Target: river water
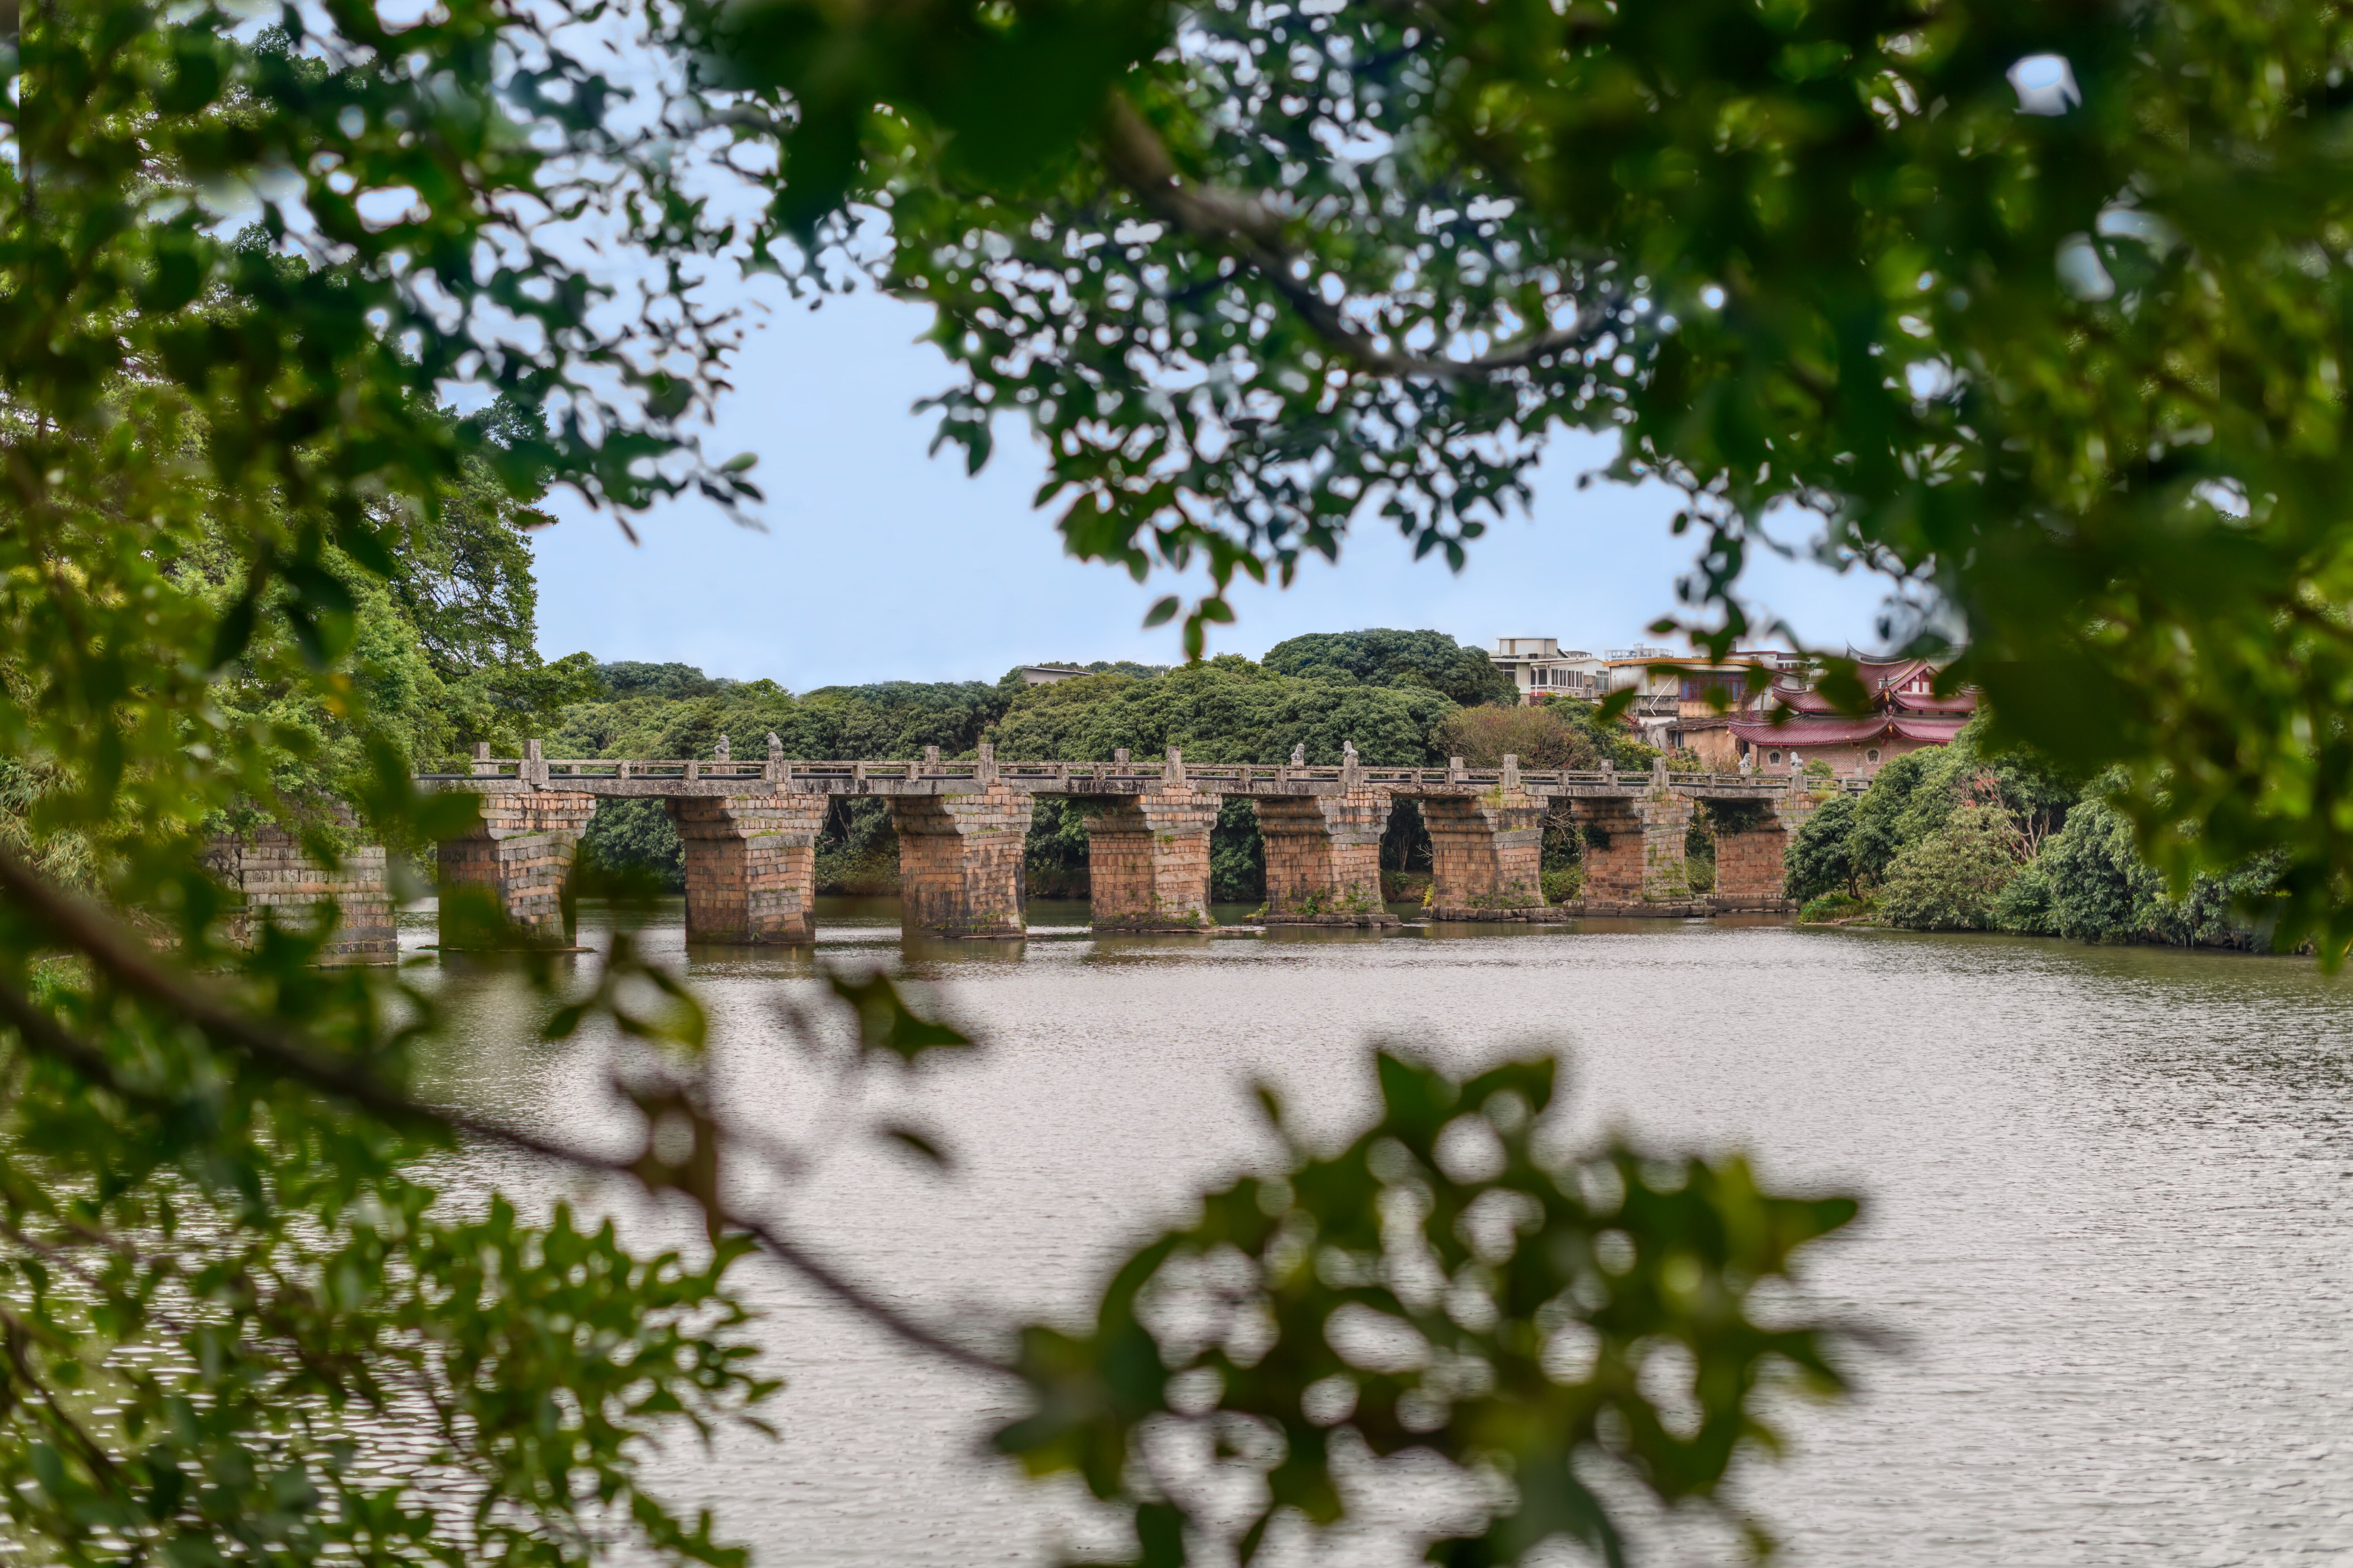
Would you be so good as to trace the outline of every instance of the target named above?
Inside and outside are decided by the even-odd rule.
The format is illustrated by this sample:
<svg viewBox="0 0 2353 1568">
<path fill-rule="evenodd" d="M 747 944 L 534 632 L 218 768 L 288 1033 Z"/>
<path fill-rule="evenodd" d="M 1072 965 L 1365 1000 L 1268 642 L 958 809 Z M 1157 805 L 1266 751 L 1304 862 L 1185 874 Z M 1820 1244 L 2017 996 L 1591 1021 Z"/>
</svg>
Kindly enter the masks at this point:
<svg viewBox="0 0 2353 1568">
<path fill-rule="evenodd" d="M 963 1328 L 1077 1314 L 1124 1245 L 1187 1212 L 1188 1196 L 1267 1152 L 1249 1086 L 1270 1081 L 1312 1129 L 1338 1140 L 1370 1116 L 1369 1040 L 1396 1041 L 1461 1066 L 1544 1048 L 1565 1054 L 1580 1126 L 1620 1125 L 1659 1147 L 1746 1148 L 1774 1184 L 1862 1193 L 1864 1220 L 1814 1253 L 1806 1289 L 1818 1306 L 1883 1330 L 1894 1344 L 1859 1361 L 1856 1398 L 1789 1411 L 1790 1457 L 1756 1470 L 1746 1494 L 1798 1564 L 2220 1564 L 2353 1562 L 2353 994 L 2299 960 L 1720 921 L 1092 941 L 1081 907 L 1034 904 L 1027 945 L 902 949 L 893 905 L 825 907 L 825 955 L 864 965 L 910 959 L 984 1051 L 845 1103 L 796 1048 L 776 1004 L 815 997 L 807 957 L 686 949 L 675 915 L 651 936 L 684 964 L 711 1012 L 716 1057 L 737 1115 L 831 1151 L 777 1205 L 794 1226 L 897 1303 Z M 979 1451 L 1003 1391 L 908 1353 L 756 1260 L 739 1278 L 761 1310 L 779 1440 L 731 1436 L 708 1454 L 683 1441 L 659 1463 L 674 1500 L 708 1504 L 762 1565 L 1042 1563 L 1115 1543 L 1070 1489 L 1030 1485 Z M 465 1028 L 438 1071 L 448 1092 L 573 1136 L 608 1123 L 599 1042 L 538 1046 L 508 982 L 448 975 Z M 958 1154 L 947 1178 L 846 1131 L 892 1107 L 923 1121 Z M 1286 1559 L 1387 1568 L 1419 1550 L 1350 1534 L 1284 1552 Z M 1651 1562 L 1727 1561 L 1713 1533 L 1668 1522 L 1650 1533 Z M 549 1196 L 544 1172 L 477 1156 L 452 1178 Z"/>
</svg>

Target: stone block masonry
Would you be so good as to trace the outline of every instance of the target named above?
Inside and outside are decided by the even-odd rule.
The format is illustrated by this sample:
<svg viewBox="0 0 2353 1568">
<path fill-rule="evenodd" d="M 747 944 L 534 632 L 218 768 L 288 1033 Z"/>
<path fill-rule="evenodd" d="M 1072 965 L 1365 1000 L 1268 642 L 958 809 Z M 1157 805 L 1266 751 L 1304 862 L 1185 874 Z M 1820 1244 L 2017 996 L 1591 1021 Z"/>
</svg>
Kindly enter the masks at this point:
<svg viewBox="0 0 2353 1568">
<path fill-rule="evenodd" d="M 208 868 L 244 900 L 230 917 L 227 937 L 235 944 L 248 947 L 259 939 L 265 920 L 290 928 L 308 928 L 330 900 L 337 906 L 337 921 L 321 953 L 321 963 L 337 966 L 391 964 L 397 961 L 396 930 L 386 879 L 386 852 L 378 846 L 364 846 L 345 851 L 341 870 L 330 871 L 310 857 L 293 836 L 273 824 L 214 841 L 205 857 Z"/>
<path fill-rule="evenodd" d="M 1207 931 L 1209 927 L 1210 833 L 1219 813 L 1219 796 L 1198 794 L 1180 783 L 1157 793 L 1099 801 L 1103 809 L 1086 819 L 1092 924 L 1098 930 L 1141 931 Z"/>
<path fill-rule="evenodd" d="M 908 931 L 955 937 L 1020 937 L 1024 935 L 1023 860 L 1032 810 L 1029 795 L 994 781 L 976 793 L 892 796 L 889 804 L 900 843 L 903 927 Z"/>
<path fill-rule="evenodd" d="M 1378 850 L 1392 804 L 1388 792 L 1356 788 L 1341 794 L 1261 797 L 1255 800 L 1265 852 L 1267 900 L 1264 919 L 1268 923 L 1380 926 L 1402 923 L 1381 904 Z"/>
<path fill-rule="evenodd" d="M 443 941 L 463 934 L 450 931 L 447 918 L 455 890 L 475 886 L 491 890 L 508 921 L 535 941 L 564 941 L 571 935 L 565 890 L 579 837 L 594 813 L 596 797 L 584 793 L 539 790 L 527 795 L 479 795 L 480 812 L 473 828 L 459 837 L 443 841 L 439 848 L 439 878 L 444 892 Z"/>
<path fill-rule="evenodd" d="M 826 795 L 797 795 L 677 798 L 666 803 L 684 847 L 688 942 L 757 945 L 795 945 L 813 942 L 815 845 L 828 806 Z"/>
<path fill-rule="evenodd" d="M 1577 799 L 1574 805 L 1575 818 L 1588 830 L 1584 883 L 1579 901 L 1588 909 L 1683 901 L 1690 898 L 1685 861 L 1685 839 L 1694 811 L 1693 801 L 1662 787 L 1634 796 Z"/>
<path fill-rule="evenodd" d="M 797 942 L 808 940 L 818 800 L 885 800 L 900 830 L 905 926 L 911 933 L 995 937 L 1022 935 L 1022 865 L 1031 801 L 1052 795 L 1095 802 L 1091 849 L 1096 924 L 1109 930 L 1190 930 L 1206 923 L 1209 826 L 1218 802 L 1248 799 L 1258 811 L 1265 842 L 1270 922 L 1393 925 L 1379 898 L 1378 850 L 1392 801 L 1419 800 L 1436 851 L 1431 908 L 1440 918 L 1525 921 L 1586 914 L 1672 915 L 1778 903 L 1778 850 L 1768 812 L 1785 838 L 1821 793 L 1860 793 L 1863 780 L 1796 782 L 1746 774 L 1520 768 L 1510 755 L 1496 768 L 1368 765 L 1345 743 L 1338 765 L 1308 763 L 1300 747 L 1284 762 L 1187 765 L 1174 749 L 1163 763 L 998 759 L 985 742 L 971 759 L 944 759 L 936 747 L 910 761 L 794 761 L 771 736 L 764 759 L 734 756 L 724 743 L 708 759 L 549 759 L 533 741 L 520 758 L 491 758 L 482 747 L 467 771 L 421 778 L 423 787 L 470 794 L 481 804 L 481 819 L 442 853 L 449 887 L 491 886 L 515 923 L 543 937 L 562 935 L 572 847 L 596 798 L 659 798 L 668 802 L 688 848 L 690 935 L 702 941 Z M 1590 833 L 1585 898 L 1556 910 L 1543 903 L 1539 874 L 1543 810 L 1567 807 Z M 1683 840 L 1696 800 L 1738 807 L 1721 833 L 1724 898 L 1694 899 L 1683 867 Z"/>
<path fill-rule="evenodd" d="M 1545 805 L 1524 792 L 1499 787 L 1483 795 L 1425 797 L 1419 806 L 1432 846 L 1433 879 L 1429 913 L 1435 920 L 1480 921 L 1548 918 L 1541 886 L 1541 853 Z"/>
</svg>

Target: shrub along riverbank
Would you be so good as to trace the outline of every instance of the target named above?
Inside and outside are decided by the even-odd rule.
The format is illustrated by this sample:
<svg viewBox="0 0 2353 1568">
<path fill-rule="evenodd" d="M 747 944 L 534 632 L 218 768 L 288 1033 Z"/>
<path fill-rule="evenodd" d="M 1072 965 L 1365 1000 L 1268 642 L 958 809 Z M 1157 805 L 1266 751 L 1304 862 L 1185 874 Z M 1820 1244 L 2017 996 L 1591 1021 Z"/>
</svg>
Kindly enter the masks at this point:
<svg viewBox="0 0 2353 1568">
<path fill-rule="evenodd" d="M 1654 753 L 1620 728 L 1599 723 L 1590 704 L 1563 700 L 1518 709 L 1512 682 L 1480 651 L 1436 632 L 1378 630 L 1301 637 L 1275 646 L 1260 662 L 1231 655 L 1177 668 L 1096 663 L 1082 677 L 1031 687 L 1015 670 L 995 684 L 892 682 L 792 693 L 770 679 L 743 682 L 710 678 L 690 666 L 620 663 L 597 666 L 602 698 L 566 710 L 552 754 L 584 757 L 709 756 L 723 733 L 736 755 L 758 754 L 774 731 L 790 757 L 853 760 L 905 759 L 936 744 L 944 758 L 971 757 L 985 741 L 1004 759 L 1109 760 L 1120 747 L 1143 759 L 1179 746 L 1188 762 L 1205 764 L 1276 760 L 1303 746 L 1310 764 L 1336 765 L 1346 742 L 1371 765 L 1436 765 L 1457 754 L 1473 766 L 1493 766 L 1509 752 L 1530 766 L 1648 766 Z M 889 893 L 898 890 L 897 838 L 881 801 L 836 801 L 818 847 L 820 892 Z M 607 867 L 649 871 L 674 889 L 683 886 L 682 848 L 659 801 L 605 801 L 583 842 L 583 854 Z M 1082 898 L 1087 894 L 1085 806 L 1058 798 L 1037 801 L 1025 858 L 1030 896 Z M 1263 848 L 1250 806 L 1229 802 L 1212 835 L 1212 899 L 1228 903 L 1263 900 Z M 1381 856 L 1391 897 L 1418 897 L 1430 866 L 1430 843 L 1417 810 L 1406 804 L 1392 815 Z M 1557 898 L 1575 889 L 1578 852 L 1574 830 L 1565 820 L 1546 826 L 1546 886 Z"/>
<path fill-rule="evenodd" d="M 2105 802 L 2121 781 L 2107 775 L 2078 782 L 2021 753 L 1989 754 L 1979 721 L 1968 726 L 1949 747 L 1912 752 L 1883 767 L 1864 795 L 1825 801 L 1793 838 L 1786 857 L 1788 891 L 1805 904 L 1801 919 L 1869 921 L 1913 929 L 2053 935 L 2096 942 L 2249 948 L 2266 946 L 2263 906 L 2278 874 L 2272 861 L 2251 862 L 2225 877 L 2200 876 L 2178 895 L 2137 849 L 2130 823 Z"/>
</svg>

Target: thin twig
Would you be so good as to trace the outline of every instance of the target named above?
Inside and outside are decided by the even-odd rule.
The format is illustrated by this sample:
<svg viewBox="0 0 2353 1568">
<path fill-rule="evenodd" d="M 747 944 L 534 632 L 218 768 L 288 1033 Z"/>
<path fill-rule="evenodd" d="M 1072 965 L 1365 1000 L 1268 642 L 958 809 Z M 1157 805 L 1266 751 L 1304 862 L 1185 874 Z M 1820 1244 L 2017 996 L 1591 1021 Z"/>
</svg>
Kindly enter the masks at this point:
<svg viewBox="0 0 2353 1568">
<path fill-rule="evenodd" d="M 1113 93 L 1103 120 L 1101 147 L 1105 167 L 1156 216 L 1206 243 L 1226 248 L 1250 264 L 1329 345 L 1366 374 L 1386 377 L 1449 380 L 1482 377 L 1525 367 L 1547 356 L 1588 346 L 1601 336 L 1616 315 L 1619 301 L 1614 293 L 1581 309 L 1573 321 L 1493 353 L 1463 360 L 1423 358 L 1380 350 L 1293 268 L 1298 258 L 1285 244 L 1282 212 L 1262 196 L 1220 191 L 1188 181 L 1179 174 L 1165 142 L 1123 94 Z"/>
</svg>

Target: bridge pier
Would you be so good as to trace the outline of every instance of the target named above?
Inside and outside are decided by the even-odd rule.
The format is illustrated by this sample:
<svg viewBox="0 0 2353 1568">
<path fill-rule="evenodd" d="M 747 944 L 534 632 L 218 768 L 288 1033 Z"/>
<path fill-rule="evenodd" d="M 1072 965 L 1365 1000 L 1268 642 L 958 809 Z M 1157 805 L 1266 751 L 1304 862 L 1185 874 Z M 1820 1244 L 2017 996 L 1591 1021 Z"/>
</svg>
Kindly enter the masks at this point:
<svg viewBox="0 0 2353 1568">
<path fill-rule="evenodd" d="M 1650 787 L 1632 796 L 1576 797 L 1572 808 L 1579 826 L 1597 830 L 1605 842 L 1596 846 L 1589 832 L 1585 855 L 1586 875 L 1580 900 L 1590 912 L 1602 912 L 1608 906 L 1683 901 L 1690 898 L 1684 843 L 1695 811 L 1694 802 L 1671 789 L 1663 764 L 1653 773 Z"/>
<path fill-rule="evenodd" d="M 1717 828 L 1717 884 L 1713 902 L 1723 909 L 1778 911 L 1786 906 L 1786 853 L 1788 845 L 1817 803 L 1813 795 L 1795 782 L 1787 793 L 1751 807 L 1749 819 L 1735 826 L 1720 820 Z"/>
<path fill-rule="evenodd" d="M 823 795 L 672 797 L 665 803 L 685 848 L 686 938 L 691 942 L 773 945 L 809 944 L 815 939 L 813 914 L 816 840 L 829 804 Z"/>
<path fill-rule="evenodd" d="M 1544 901 L 1541 875 L 1544 805 L 1517 787 L 1516 757 L 1504 758 L 1504 780 L 1494 791 L 1473 795 L 1428 795 L 1418 801 L 1432 844 L 1433 883 L 1429 912 L 1434 920 L 1476 921 L 1559 918 Z"/>
<path fill-rule="evenodd" d="M 991 779 L 976 794 L 890 796 L 890 805 L 900 845 L 903 926 L 908 931 L 944 936 L 1018 938 L 1025 934 L 1023 862 L 1032 809 L 1029 795 Z"/>
<path fill-rule="evenodd" d="M 1170 783 L 1160 792 L 1100 801 L 1104 809 L 1086 821 L 1092 924 L 1097 931 L 1206 931 L 1212 925 L 1208 908 L 1210 834 L 1219 816 L 1220 797 L 1194 792 L 1184 781 L 1180 753 L 1170 750 Z"/>
<path fill-rule="evenodd" d="M 386 852 L 381 846 L 363 845 L 345 851 L 341 870 L 330 871 L 308 855 L 295 837 L 274 824 L 264 824 L 244 833 L 216 838 L 204 857 L 208 868 L 244 900 L 229 920 L 228 941 L 248 948 L 257 940 L 264 910 L 285 921 L 289 917 L 315 918 L 324 902 L 332 899 L 338 909 L 337 925 L 318 956 L 322 963 L 339 967 L 389 964 L 398 962 L 396 933 L 386 879 Z M 338 811 L 346 826 L 351 825 L 350 813 Z"/>
<path fill-rule="evenodd" d="M 1260 797 L 1255 801 L 1265 853 L 1266 923 L 1378 927 L 1401 923 L 1382 905 L 1379 869 L 1379 847 L 1392 805 L 1388 792 L 1356 787 L 1341 794 Z"/>
<path fill-rule="evenodd" d="M 488 889 L 505 920 L 527 936 L 539 941 L 565 941 L 572 933 L 564 893 L 579 838 L 594 814 L 596 797 L 582 792 L 535 790 L 526 795 L 477 795 L 478 816 L 470 832 L 439 844 L 439 880 L 442 889 L 441 937 L 445 946 L 460 945 L 476 936 L 453 921 L 455 895 L 470 887 Z"/>
</svg>

